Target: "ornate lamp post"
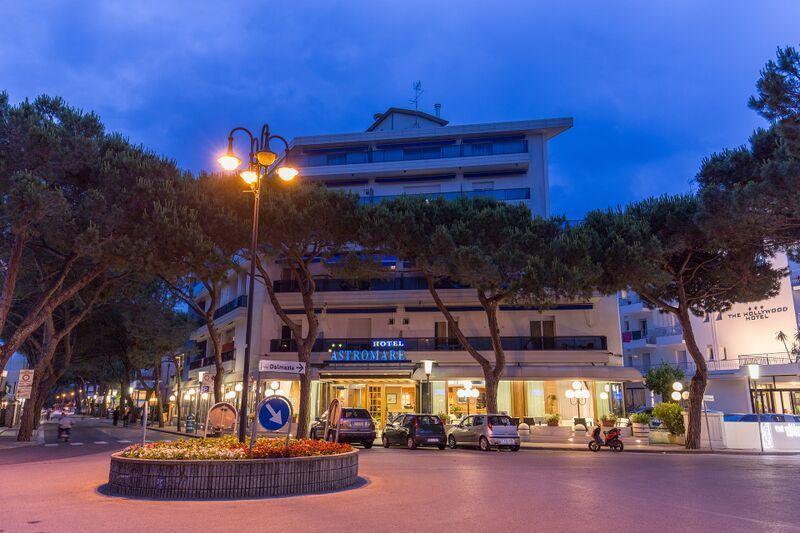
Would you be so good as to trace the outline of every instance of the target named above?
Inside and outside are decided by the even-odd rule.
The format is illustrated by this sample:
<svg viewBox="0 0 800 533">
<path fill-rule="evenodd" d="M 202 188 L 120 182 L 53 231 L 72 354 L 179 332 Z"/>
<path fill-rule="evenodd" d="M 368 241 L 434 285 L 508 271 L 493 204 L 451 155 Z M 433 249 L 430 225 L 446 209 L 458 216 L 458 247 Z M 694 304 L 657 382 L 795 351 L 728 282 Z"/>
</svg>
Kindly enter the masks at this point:
<svg viewBox="0 0 800 533">
<path fill-rule="evenodd" d="M 287 154 L 289 147 L 285 138 L 279 135 L 270 134 L 269 126 L 264 124 L 258 137 L 254 136 L 248 129 L 241 127 L 234 128 L 229 132 L 227 152 L 216 160 L 226 171 L 233 171 L 241 166 L 242 161 L 233 151 L 234 133 L 241 132 L 246 134 L 250 141 L 247 168 L 240 172 L 240 177 L 249 185 L 254 196 L 251 240 L 250 275 L 249 279 L 245 350 L 243 365 L 243 383 L 249 384 L 255 280 L 255 257 L 258 241 L 258 226 L 259 204 L 262 177 L 270 175 L 272 168 L 278 157 L 276 153 L 270 150 L 270 142 L 275 139 L 281 141 Z M 248 416 L 247 415 L 249 387 L 244 386 L 241 392 L 241 407 L 239 411 L 238 438 L 240 442 L 245 442 Z M 275 169 L 275 173 L 284 181 L 291 181 L 299 174 L 296 169 L 286 165 L 281 165 Z"/>
<path fill-rule="evenodd" d="M 466 400 L 467 404 L 467 416 L 470 416 L 470 405 L 471 399 L 475 399 L 479 397 L 479 393 L 478 389 L 474 389 L 471 382 L 467 381 L 464 386 L 456 391 L 458 397 Z"/>
<path fill-rule="evenodd" d="M 577 406 L 578 413 L 577 418 L 581 418 L 580 410 L 581 406 L 586 404 L 590 395 L 589 391 L 583 387 L 582 382 L 575 380 L 572 384 L 572 389 L 565 390 L 565 394 L 571 405 Z"/>
</svg>

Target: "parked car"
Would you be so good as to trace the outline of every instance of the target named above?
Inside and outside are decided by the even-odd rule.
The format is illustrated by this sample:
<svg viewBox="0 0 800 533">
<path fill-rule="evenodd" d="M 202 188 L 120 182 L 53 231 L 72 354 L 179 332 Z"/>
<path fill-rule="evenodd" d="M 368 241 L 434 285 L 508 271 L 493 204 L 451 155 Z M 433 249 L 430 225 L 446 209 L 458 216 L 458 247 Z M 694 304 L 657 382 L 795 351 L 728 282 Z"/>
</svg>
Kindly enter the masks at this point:
<svg viewBox="0 0 800 533">
<path fill-rule="evenodd" d="M 353 408 L 343 408 L 339 421 L 338 427 L 339 433 L 339 442 L 356 443 L 361 443 L 365 449 L 371 448 L 376 437 L 376 433 L 374 421 L 369 412 L 365 409 Z M 327 440 L 334 440 L 337 427 L 333 424 L 329 429 L 329 433 L 326 437 L 324 434 L 327 421 L 327 411 L 322 416 L 315 419 L 311 426 L 310 433 L 311 438 L 320 440 L 325 438 Z"/>
<path fill-rule="evenodd" d="M 428 414 L 404 414 L 395 418 L 385 427 L 381 438 L 384 447 L 387 448 L 394 444 L 404 445 L 409 449 L 414 449 L 420 446 L 436 446 L 441 450 L 445 450 L 446 438 L 443 421 L 437 416 Z"/>
<path fill-rule="evenodd" d="M 508 415 L 489 414 L 487 415 L 474 415 L 466 417 L 457 424 L 450 428 L 447 435 L 447 442 L 450 448 L 455 448 L 460 445 L 476 446 L 485 452 L 493 447 L 510 449 L 512 451 L 518 451 L 520 447 L 520 438 L 516 426 Z"/>
</svg>

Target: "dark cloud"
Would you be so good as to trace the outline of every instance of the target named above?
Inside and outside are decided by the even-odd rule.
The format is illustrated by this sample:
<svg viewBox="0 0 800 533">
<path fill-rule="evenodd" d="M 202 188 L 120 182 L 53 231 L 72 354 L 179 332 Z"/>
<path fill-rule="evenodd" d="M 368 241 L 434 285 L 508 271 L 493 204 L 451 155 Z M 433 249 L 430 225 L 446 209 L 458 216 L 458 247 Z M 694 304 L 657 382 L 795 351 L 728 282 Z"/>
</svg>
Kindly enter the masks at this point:
<svg viewBox="0 0 800 533">
<path fill-rule="evenodd" d="M 761 66 L 781 45 L 796 44 L 800 5 L 792 1 L 754 4 L 730 1 L 641 3 L 633 2 L 485 2 L 264 1 L 242 2 L 34 2 L 7 0 L 0 5 L 0 86 L 16 100 L 42 93 L 61 95 L 76 105 L 98 112 L 111 127 L 195 170 L 210 167 L 228 129 L 237 123 L 258 127 L 265 120 L 286 136 L 363 130 L 374 113 L 392 105 L 408 105 L 413 80 L 424 81 L 423 108 L 441 101 L 445 118 L 457 123 L 563 116 L 574 116 L 575 128 L 551 142 L 552 208 L 575 218 L 590 208 L 623 203 L 652 193 L 685 191 L 704 154 L 741 143 L 761 121 L 745 105 Z"/>
</svg>

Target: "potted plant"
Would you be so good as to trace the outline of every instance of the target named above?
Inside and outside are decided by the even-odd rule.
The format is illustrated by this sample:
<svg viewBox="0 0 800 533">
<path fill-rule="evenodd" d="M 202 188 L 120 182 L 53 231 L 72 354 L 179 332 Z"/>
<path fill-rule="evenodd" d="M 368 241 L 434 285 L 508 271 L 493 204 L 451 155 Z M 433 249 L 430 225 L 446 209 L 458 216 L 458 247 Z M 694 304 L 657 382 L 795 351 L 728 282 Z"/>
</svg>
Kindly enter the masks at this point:
<svg viewBox="0 0 800 533">
<path fill-rule="evenodd" d="M 650 433 L 650 422 L 653 418 L 648 414 L 643 412 L 641 413 L 637 413 L 631 414 L 629 418 L 632 424 L 632 429 L 634 437 L 649 437 Z"/>
<path fill-rule="evenodd" d="M 663 402 L 656 405 L 653 410 L 653 417 L 661 420 L 663 425 L 669 433 L 668 438 L 670 444 L 681 444 L 683 435 L 685 431 L 683 416 L 681 407 L 677 403 L 669 402 Z"/>
<path fill-rule="evenodd" d="M 618 416 L 613 412 L 609 412 L 601 415 L 601 423 L 603 427 L 612 427 L 616 424 L 618 420 Z"/>
<path fill-rule="evenodd" d="M 561 418 L 560 414 L 556 413 L 553 413 L 546 415 L 545 419 L 548 426 L 552 427 L 559 426 L 559 425 Z"/>
</svg>

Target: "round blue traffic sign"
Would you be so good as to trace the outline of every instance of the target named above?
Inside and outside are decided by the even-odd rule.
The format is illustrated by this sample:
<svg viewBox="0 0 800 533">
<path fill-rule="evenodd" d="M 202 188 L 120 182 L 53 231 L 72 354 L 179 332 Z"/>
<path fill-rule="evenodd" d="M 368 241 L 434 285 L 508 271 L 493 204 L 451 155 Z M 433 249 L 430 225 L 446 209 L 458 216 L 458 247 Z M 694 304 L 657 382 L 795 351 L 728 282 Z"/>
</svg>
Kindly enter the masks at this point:
<svg viewBox="0 0 800 533">
<path fill-rule="evenodd" d="M 284 398 L 275 396 L 264 401 L 259 410 L 258 415 L 259 423 L 268 431 L 276 431 L 282 428 L 289 422 L 290 412 L 290 406 Z"/>
</svg>

